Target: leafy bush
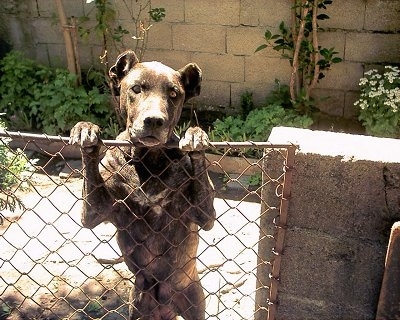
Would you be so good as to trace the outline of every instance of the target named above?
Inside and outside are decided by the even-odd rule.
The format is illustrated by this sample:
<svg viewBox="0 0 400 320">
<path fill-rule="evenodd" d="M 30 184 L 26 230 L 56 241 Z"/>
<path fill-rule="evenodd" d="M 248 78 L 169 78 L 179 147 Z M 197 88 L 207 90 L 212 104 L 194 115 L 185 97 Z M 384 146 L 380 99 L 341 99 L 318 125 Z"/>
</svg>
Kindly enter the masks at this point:
<svg viewBox="0 0 400 320">
<path fill-rule="evenodd" d="M 17 183 L 20 183 L 19 186 L 23 186 L 24 179 L 23 177 L 23 173 L 28 171 L 28 172 L 33 170 L 32 162 L 29 162 L 24 153 L 19 149 L 13 152 L 8 146 L 10 139 L 2 138 L 0 141 L 0 210 L 7 208 L 13 210 L 19 202 L 18 198 L 15 196 L 14 192 L 10 192 L 10 188 Z M 4 122 L 0 121 L 0 130 L 5 128 Z"/>
<path fill-rule="evenodd" d="M 0 108 L 6 112 L 6 121 L 11 130 L 40 130 L 50 134 L 66 134 L 75 123 L 82 120 L 92 121 L 104 127 L 109 125 L 108 121 L 112 116 L 111 108 L 108 107 L 108 95 L 100 92 L 96 86 L 88 89 L 82 86 L 76 86 L 77 80 L 76 76 L 63 69 L 54 69 L 44 66 L 24 57 L 20 52 L 13 51 L 0 61 L 1 76 L 0 81 Z"/>
<path fill-rule="evenodd" d="M 359 119 L 363 124 L 368 134 L 385 137 L 400 137 L 400 71 L 398 67 L 386 66 L 384 74 L 381 74 L 375 69 L 368 71 L 364 74 L 365 77 L 361 78 L 359 83 L 361 90 L 360 98 L 354 104 L 360 107 L 360 112 Z"/>
<path fill-rule="evenodd" d="M 222 120 L 218 119 L 214 122 L 214 128 L 210 133 L 211 140 L 216 141 L 267 141 L 273 127 L 282 125 L 291 127 L 308 128 L 313 122 L 312 118 L 304 115 L 300 115 L 291 109 L 285 109 L 279 105 L 268 105 L 262 108 L 250 111 L 244 121 L 241 117 L 229 116 Z"/>
</svg>

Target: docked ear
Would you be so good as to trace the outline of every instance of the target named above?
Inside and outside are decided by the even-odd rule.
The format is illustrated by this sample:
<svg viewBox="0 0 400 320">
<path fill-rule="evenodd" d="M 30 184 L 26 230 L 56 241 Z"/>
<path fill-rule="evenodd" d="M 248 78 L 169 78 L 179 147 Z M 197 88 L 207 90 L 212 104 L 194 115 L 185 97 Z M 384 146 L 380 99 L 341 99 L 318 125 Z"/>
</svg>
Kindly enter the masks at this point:
<svg viewBox="0 0 400 320">
<path fill-rule="evenodd" d="M 200 68 L 195 63 L 191 63 L 179 70 L 179 71 L 181 75 L 181 79 L 185 90 L 185 101 L 189 100 L 191 98 L 199 95 L 200 93 L 201 88 L 202 72 Z"/>
<path fill-rule="evenodd" d="M 118 56 L 115 64 L 110 68 L 109 72 L 109 76 L 111 80 L 111 85 L 109 86 L 113 89 L 115 94 L 119 96 L 120 81 L 126 76 L 129 71 L 135 64 L 139 62 L 139 61 L 134 51 L 129 50 L 124 52 Z"/>
</svg>

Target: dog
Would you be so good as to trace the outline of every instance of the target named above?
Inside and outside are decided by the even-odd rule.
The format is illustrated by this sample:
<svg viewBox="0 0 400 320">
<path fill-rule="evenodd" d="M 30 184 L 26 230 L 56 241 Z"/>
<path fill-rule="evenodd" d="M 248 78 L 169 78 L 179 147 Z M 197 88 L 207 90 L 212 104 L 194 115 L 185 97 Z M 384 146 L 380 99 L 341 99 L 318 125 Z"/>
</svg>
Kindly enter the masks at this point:
<svg viewBox="0 0 400 320">
<path fill-rule="evenodd" d="M 126 123 L 125 129 L 116 139 L 130 141 L 132 145 L 110 148 L 100 161 L 101 140 L 99 136 L 100 128 L 95 124 L 88 122 L 78 122 L 71 130 L 70 143 L 81 146 L 84 179 L 83 191 L 82 225 L 91 229 L 105 221 L 111 222 L 117 229 L 116 238 L 126 264 L 135 277 L 134 287 L 131 291 L 130 319 L 175 319 L 178 315 L 187 320 L 205 319 L 205 296 L 200 283 L 196 262 L 199 239 L 198 229 L 211 230 L 217 217 L 213 205 L 215 191 L 208 175 L 204 149 L 209 145 L 207 134 L 200 127 L 190 127 L 180 139 L 173 133 L 185 101 L 200 94 L 202 75 L 201 69 L 193 62 L 177 71 L 159 62 L 140 62 L 133 51 L 126 51 L 118 56 L 116 63 L 108 70 L 112 85 L 120 98 L 119 108 Z"/>
</svg>

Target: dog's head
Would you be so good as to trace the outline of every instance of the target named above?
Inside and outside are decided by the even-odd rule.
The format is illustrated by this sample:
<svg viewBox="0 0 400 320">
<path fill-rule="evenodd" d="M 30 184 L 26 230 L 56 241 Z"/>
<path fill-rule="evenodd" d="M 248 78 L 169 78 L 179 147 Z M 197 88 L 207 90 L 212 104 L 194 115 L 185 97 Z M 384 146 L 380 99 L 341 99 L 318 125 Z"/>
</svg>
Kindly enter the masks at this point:
<svg viewBox="0 0 400 320">
<path fill-rule="evenodd" d="M 166 143 L 173 133 L 173 130 L 179 120 L 184 102 L 200 93 L 201 75 L 201 70 L 196 64 L 191 63 L 177 71 L 159 62 L 146 62 L 140 63 L 133 51 L 126 51 L 118 56 L 116 63 L 110 68 L 109 75 L 111 79 L 113 88 L 120 97 L 120 109 L 122 117 L 126 120 L 126 127 L 133 141 L 139 142 L 146 146 L 153 146 Z"/>
</svg>

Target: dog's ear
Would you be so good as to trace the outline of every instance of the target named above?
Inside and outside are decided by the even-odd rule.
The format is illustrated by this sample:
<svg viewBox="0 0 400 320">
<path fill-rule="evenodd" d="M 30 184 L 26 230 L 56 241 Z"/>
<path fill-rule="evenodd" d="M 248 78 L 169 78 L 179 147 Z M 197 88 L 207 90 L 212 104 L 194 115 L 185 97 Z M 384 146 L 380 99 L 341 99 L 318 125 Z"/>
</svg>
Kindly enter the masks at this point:
<svg viewBox="0 0 400 320">
<path fill-rule="evenodd" d="M 109 76 L 111 81 L 110 86 L 116 95 L 119 95 L 120 82 L 122 79 L 136 63 L 140 62 L 139 61 L 134 51 L 129 50 L 124 52 L 118 56 L 115 64 L 110 68 L 109 72 Z"/>
<path fill-rule="evenodd" d="M 202 72 L 200 68 L 195 63 L 191 63 L 179 70 L 179 71 L 181 75 L 182 82 L 185 90 L 185 101 L 189 100 L 191 98 L 199 95 L 200 93 L 201 88 Z"/>
</svg>

